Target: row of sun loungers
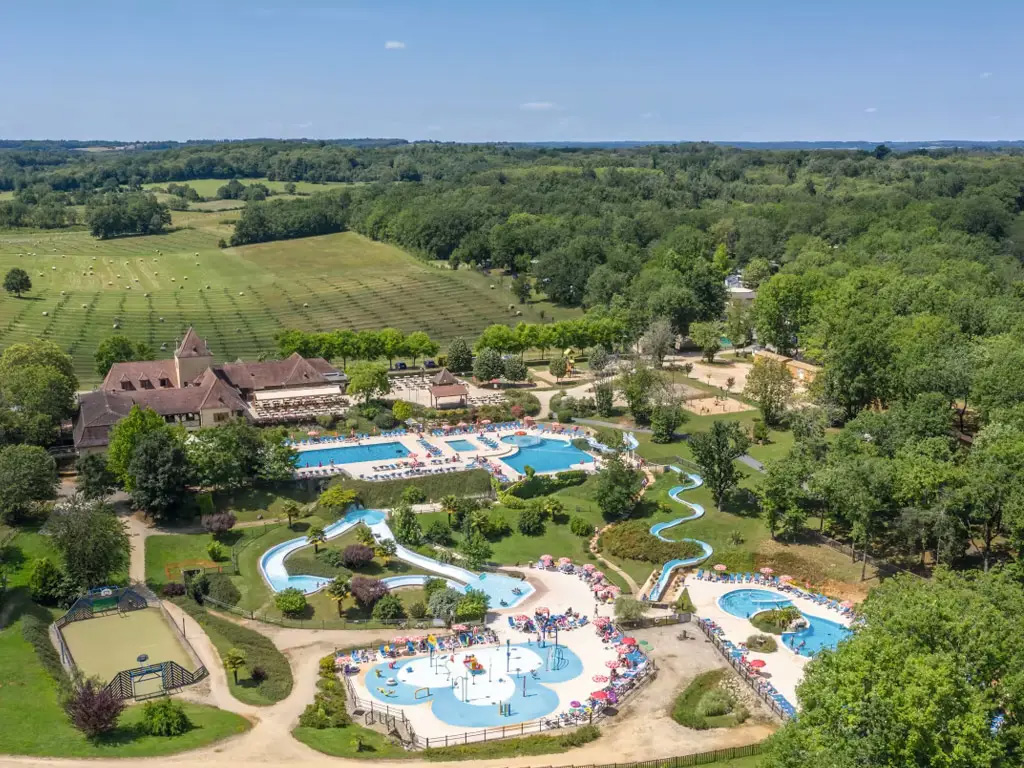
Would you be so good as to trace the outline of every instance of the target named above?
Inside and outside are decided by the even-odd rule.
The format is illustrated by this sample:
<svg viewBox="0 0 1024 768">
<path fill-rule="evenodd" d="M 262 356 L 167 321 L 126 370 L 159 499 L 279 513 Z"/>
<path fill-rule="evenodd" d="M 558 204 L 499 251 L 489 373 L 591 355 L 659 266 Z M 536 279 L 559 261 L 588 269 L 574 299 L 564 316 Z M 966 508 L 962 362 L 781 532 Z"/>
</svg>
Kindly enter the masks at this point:
<svg viewBox="0 0 1024 768">
<path fill-rule="evenodd" d="M 697 580 L 735 584 L 751 583 L 764 586 L 768 586 L 798 597 L 809 600 L 825 607 L 836 611 L 845 616 L 853 616 L 852 608 L 828 597 L 820 594 L 801 589 L 776 577 L 758 573 L 721 573 L 711 570 L 699 569 L 696 574 Z"/>
</svg>

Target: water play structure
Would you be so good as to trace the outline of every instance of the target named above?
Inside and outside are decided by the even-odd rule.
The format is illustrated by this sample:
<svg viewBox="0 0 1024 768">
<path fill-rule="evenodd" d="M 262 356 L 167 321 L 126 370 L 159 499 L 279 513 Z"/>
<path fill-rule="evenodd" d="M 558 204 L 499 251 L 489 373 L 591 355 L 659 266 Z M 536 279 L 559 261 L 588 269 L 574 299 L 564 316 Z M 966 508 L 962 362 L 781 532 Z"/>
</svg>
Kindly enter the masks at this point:
<svg viewBox="0 0 1024 768">
<path fill-rule="evenodd" d="M 650 533 L 663 541 L 681 541 L 692 542 L 702 547 L 702 554 L 691 558 L 671 560 L 663 565 L 660 576 L 647 597 L 651 602 L 660 599 L 671 578 L 671 574 L 677 569 L 698 564 L 709 558 L 713 552 L 712 546 L 698 539 L 688 538 L 676 540 L 666 538 L 661 532 L 683 523 L 698 519 L 705 514 L 704 508 L 699 504 L 680 498 L 680 494 L 701 486 L 704 480 L 698 475 L 686 472 L 678 466 L 670 465 L 669 469 L 687 477 L 689 481 L 686 485 L 675 486 L 669 492 L 669 498 L 692 509 L 692 514 L 666 522 L 656 524 L 651 527 Z"/>
<path fill-rule="evenodd" d="M 460 591 L 470 588 L 484 592 L 491 598 L 491 607 L 512 607 L 535 591 L 528 582 L 496 573 L 478 573 L 450 564 L 443 563 L 410 550 L 396 541 L 396 557 L 447 580 L 449 586 Z M 310 544 L 306 538 L 300 536 L 270 548 L 259 559 L 260 572 L 273 591 L 278 592 L 288 588 L 296 588 L 307 595 L 326 587 L 330 579 L 308 575 L 290 574 L 285 565 L 286 556 Z M 377 541 L 395 538 L 386 521 L 387 513 L 382 509 L 351 509 L 339 520 L 324 528 L 325 538 L 329 540 L 342 535 L 360 524 L 367 525 Z M 429 576 L 420 574 L 386 577 L 380 580 L 392 588 L 424 585 Z"/>
</svg>

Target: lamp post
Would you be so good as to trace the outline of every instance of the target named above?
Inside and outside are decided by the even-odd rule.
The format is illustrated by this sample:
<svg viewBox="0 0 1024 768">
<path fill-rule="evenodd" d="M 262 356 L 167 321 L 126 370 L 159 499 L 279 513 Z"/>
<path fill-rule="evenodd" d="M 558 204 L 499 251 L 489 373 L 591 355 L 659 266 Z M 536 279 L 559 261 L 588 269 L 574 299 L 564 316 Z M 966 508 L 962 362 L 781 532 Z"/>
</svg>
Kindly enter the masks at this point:
<svg viewBox="0 0 1024 768">
<path fill-rule="evenodd" d="M 510 648 L 510 639 L 506 638 L 507 659 L 506 672 L 509 673 L 510 671 L 510 657 L 511 653 Z"/>
</svg>

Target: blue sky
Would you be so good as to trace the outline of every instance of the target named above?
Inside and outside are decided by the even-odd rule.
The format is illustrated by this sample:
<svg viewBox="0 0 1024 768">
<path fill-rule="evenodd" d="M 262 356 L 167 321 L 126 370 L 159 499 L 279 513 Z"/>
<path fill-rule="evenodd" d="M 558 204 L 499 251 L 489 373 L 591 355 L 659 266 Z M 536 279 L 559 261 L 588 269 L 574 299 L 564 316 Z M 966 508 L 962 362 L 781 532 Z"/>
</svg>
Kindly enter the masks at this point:
<svg viewBox="0 0 1024 768">
<path fill-rule="evenodd" d="M 921 0 L 799 0 L 694 2 L 690 0 L 530 0 L 311 2 L 301 0 L 109 1 L 4 0 L 0 20 L 0 138 L 148 139 L 381 136 L 441 140 L 843 140 L 1024 139 L 1024 78 L 1024 2 Z"/>
</svg>

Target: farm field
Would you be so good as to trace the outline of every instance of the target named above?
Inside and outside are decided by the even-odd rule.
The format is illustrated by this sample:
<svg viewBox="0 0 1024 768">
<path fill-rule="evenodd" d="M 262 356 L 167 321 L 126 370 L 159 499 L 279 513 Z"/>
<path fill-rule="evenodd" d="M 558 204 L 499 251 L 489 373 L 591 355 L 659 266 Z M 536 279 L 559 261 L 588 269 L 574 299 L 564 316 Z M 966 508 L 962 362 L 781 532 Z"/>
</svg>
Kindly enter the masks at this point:
<svg viewBox="0 0 1024 768">
<path fill-rule="evenodd" d="M 165 189 L 168 183 L 185 184 L 192 187 L 202 197 L 213 198 L 220 187 L 228 183 L 229 179 L 225 178 L 218 179 L 196 179 L 179 182 L 166 182 L 150 183 L 142 185 L 144 189 L 159 191 Z M 295 194 L 310 194 L 327 190 L 334 187 L 345 186 L 353 186 L 344 182 L 334 182 L 316 183 L 305 181 L 295 181 Z M 283 181 L 272 181 L 265 178 L 239 178 L 238 181 L 245 185 L 259 183 L 276 192 L 284 193 L 287 182 Z M 241 201 L 226 201 L 236 203 Z"/>
<path fill-rule="evenodd" d="M 160 235 L 98 241 L 84 230 L 0 232 L 0 271 L 19 266 L 27 270 L 34 286 L 26 298 L 0 297 L 0 348 L 39 337 L 55 341 L 71 353 L 83 387 L 98 382 L 92 358 L 101 339 L 117 332 L 169 354 L 187 326 L 194 325 L 219 360 L 254 359 L 261 353 L 274 354 L 274 334 L 287 327 L 320 332 L 344 327 L 359 330 L 394 326 L 406 332 L 423 330 L 442 343 L 460 334 L 471 338 L 495 322 L 541 321 L 540 308 L 552 315 L 550 304 L 518 305 L 508 289 L 509 281 L 476 273 L 438 268 L 390 245 L 375 242 L 351 232 L 219 250 L 218 239 L 228 239 L 236 212 L 174 212 L 173 231 Z"/>
</svg>

